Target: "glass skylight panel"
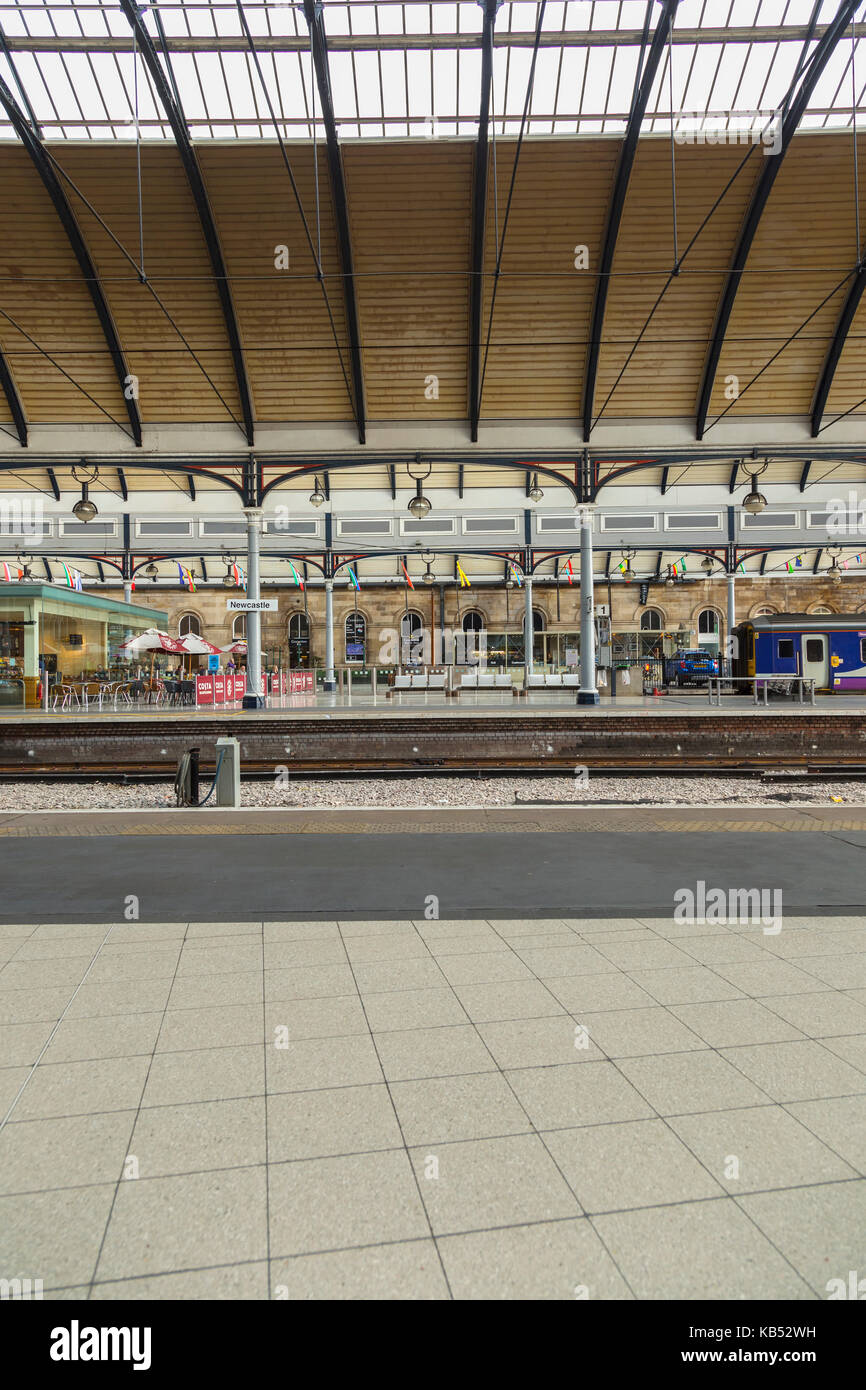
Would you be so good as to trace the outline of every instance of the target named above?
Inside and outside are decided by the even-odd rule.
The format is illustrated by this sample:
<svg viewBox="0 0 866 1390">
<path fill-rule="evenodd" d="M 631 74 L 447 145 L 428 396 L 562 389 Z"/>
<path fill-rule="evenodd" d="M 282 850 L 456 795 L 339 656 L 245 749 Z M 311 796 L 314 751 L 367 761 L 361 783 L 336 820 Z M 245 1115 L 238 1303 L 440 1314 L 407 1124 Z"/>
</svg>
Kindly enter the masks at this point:
<svg viewBox="0 0 866 1390">
<path fill-rule="evenodd" d="M 424 137 L 434 116 L 439 134 L 475 136 L 479 118 L 483 10 L 474 0 L 379 0 L 369 3 L 324 2 L 323 21 L 329 43 L 331 86 L 342 139 Z M 665 52 L 649 103 L 642 133 L 660 135 L 671 128 L 670 51 L 672 55 L 674 117 L 694 128 L 747 127 L 755 112 L 770 114 L 782 103 L 799 61 L 812 12 L 812 0 L 680 0 L 669 52 Z M 53 138 L 127 138 L 132 86 L 132 31 L 116 0 L 0 0 L 0 21 L 14 65 L 41 122 L 54 121 Z M 632 99 L 647 13 L 646 0 L 555 0 L 546 8 L 527 135 L 622 134 Z M 229 0 L 151 0 L 143 20 L 164 64 L 170 64 L 188 123 L 195 138 L 274 138 L 236 6 Z M 311 138 L 309 34 L 301 5 L 245 0 L 244 14 L 284 129 L 295 138 Z M 493 108 L 495 134 L 516 134 L 520 127 L 539 7 L 535 0 L 501 4 L 495 28 Z M 851 126 L 852 113 L 851 39 L 846 35 L 831 58 L 809 104 L 802 128 Z M 139 56 L 140 127 L 142 139 L 170 139 L 164 112 L 150 110 L 148 78 Z M 854 68 L 857 110 L 862 110 L 866 80 L 866 48 L 858 37 Z M 836 14 L 837 0 L 823 0 L 817 23 L 825 26 Z M 162 55 L 157 16 L 170 50 Z M 15 88 L 9 65 L 0 58 L 0 69 Z M 661 7 L 651 5 L 650 24 L 657 24 Z"/>
</svg>

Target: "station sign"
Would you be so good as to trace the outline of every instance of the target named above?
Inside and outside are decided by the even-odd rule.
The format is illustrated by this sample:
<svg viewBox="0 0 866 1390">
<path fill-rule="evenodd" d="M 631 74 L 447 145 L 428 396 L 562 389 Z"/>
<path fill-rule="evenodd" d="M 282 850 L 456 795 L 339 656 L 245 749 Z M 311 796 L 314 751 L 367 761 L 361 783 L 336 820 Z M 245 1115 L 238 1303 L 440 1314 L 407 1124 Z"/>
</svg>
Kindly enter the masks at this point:
<svg viewBox="0 0 866 1390">
<path fill-rule="evenodd" d="M 255 601 L 243 598 L 230 598 L 226 600 L 227 612 L 261 612 L 278 610 L 278 599 L 261 599 Z"/>
</svg>

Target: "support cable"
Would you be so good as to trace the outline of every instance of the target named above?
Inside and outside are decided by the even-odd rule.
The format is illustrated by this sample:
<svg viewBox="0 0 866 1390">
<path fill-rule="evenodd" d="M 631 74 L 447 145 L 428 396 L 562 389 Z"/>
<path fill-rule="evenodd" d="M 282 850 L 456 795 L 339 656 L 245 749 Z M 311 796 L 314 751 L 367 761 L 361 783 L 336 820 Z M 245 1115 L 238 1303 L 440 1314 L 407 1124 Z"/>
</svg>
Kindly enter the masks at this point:
<svg viewBox="0 0 866 1390">
<path fill-rule="evenodd" d="M 705 433 L 715 426 L 742 398 L 748 390 L 769 368 L 789 345 L 794 341 L 813 319 L 852 277 L 857 272 L 855 268 L 848 272 L 831 290 L 803 322 L 783 343 L 764 365 L 738 393 L 736 399 L 731 401 L 728 405 L 710 424 L 706 426 Z"/>
<path fill-rule="evenodd" d="M 329 322 L 349 399 L 354 409 L 354 403 L 351 386 L 346 368 L 321 264 L 321 247 L 317 252 L 298 188 L 268 88 L 265 83 L 258 54 L 242 7 L 241 0 L 237 0 L 237 4 L 240 20 L 265 99 L 270 117 L 302 222 L 310 252 L 315 264 L 317 278 L 321 286 Z M 314 164 L 318 204 L 318 161 L 317 152 L 314 143 Z M 311 131 L 315 131 L 315 108 L 314 104 Z M 315 82 L 313 88 L 313 98 L 315 104 Z"/>
<path fill-rule="evenodd" d="M 501 238 L 496 262 L 481 377 L 479 386 L 477 411 L 480 416 L 482 398 L 492 330 L 492 326 L 507 229 L 512 203 L 518 167 L 533 89 L 537 56 L 539 50 L 546 0 L 540 4 L 527 88 L 520 128 L 514 158 Z"/>
<path fill-rule="evenodd" d="M 0 307 L 0 315 L 10 323 L 14 329 L 18 332 L 55 368 L 104 415 L 130 438 L 134 439 L 131 431 L 120 421 L 115 417 L 84 387 L 43 348 L 36 341 L 9 313 Z"/>
<path fill-rule="evenodd" d="M 226 410 L 234 424 L 243 429 L 242 425 L 183 332 L 151 283 L 129 252 L 86 196 L 59 163 L 51 151 L 46 148 L 46 154 L 56 171 L 66 182 L 124 257 L 136 271 L 141 284 L 149 291 L 187 351 Z"/>
</svg>

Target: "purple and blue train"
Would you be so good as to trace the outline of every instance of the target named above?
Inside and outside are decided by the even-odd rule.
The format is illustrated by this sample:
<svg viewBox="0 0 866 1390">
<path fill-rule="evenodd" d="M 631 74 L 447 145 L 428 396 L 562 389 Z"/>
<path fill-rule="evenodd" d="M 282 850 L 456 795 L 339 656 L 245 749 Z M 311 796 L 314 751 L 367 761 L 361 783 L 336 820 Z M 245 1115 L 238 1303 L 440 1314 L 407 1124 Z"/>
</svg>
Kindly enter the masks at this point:
<svg viewBox="0 0 866 1390">
<path fill-rule="evenodd" d="M 733 662 L 733 675 L 747 677 L 772 677 L 777 681 L 797 676 L 816 681 L 816 688 L 826 693 L 844 693 L 866 691 L 866 613 L 830 614 L 784 613 L 747 620 L 733 629 L 736 640 Z"/>
</svg>

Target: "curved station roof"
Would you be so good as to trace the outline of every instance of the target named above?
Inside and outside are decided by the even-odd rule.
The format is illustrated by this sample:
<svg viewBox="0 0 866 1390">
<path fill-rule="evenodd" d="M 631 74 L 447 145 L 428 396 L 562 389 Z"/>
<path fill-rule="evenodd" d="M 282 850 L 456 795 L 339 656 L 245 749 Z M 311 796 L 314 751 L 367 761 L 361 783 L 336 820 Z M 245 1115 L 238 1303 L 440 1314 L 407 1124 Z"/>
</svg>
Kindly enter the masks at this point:
<svg viewBox="0 0 866 1390">
<path fill-rule="evenodd" d="M 829 499 L 857 488 L 866 464 L 866 356 L 861 168 L 865 174 L 863 0 L 588 0 L 584 3 L 272 3 L 0 0 L 0 469 L 4 493 L 39 493 L 59 552 L 72 537 L 62 521 L 85 476 L 102 515 L 179 516 L 183 507 L 204 554 L 203 516 L 240 515 L 240 504 L 283 508 L 297 521 L 292 552 L 342 542 L 338 518 L 393 518 L 383 549 L 405 546 L 402 518 L 420 475 L 436 514 L 456 520 L 436 550 L 484 546 L 464 523 L 470 514 L 502 513 L 495 547 L 565 546 L 543 514 L 589 503 L 611 512 L 610 531 L 667 562 L 667 530 L 719 554 L 740 537 L 742 495 L 756 470 L 781 537 L 802 549 Z M 328 536 L 307 499 L 317 477 L 328 492 Z M 672 515 L 718 514 L 718 539 L 698 523 L 670 524 Z M 125 545 L 147 548 L 135 520 Z M 649 525 L 616 526 L 635 509 Z M 536 472 L 545 502 L 527 500 Z M 119 520 L 104 549 L 121 548 Z"/>
</svg>

